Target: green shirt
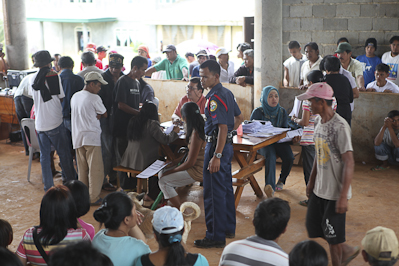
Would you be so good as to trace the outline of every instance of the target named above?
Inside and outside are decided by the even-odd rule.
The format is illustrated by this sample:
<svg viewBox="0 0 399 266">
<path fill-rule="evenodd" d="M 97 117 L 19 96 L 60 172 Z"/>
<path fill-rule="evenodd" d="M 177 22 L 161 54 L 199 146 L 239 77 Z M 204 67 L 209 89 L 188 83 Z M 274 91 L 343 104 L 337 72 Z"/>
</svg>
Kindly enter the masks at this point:
<svg viewBox="0 0 399 266">
<path fill-rule="evenodd" d="M 187 60 L 177 55 L 175 61 L 171 64 L 169 60 L 165 58 L 154 66 L 157 71 L 164 70 L 166 71 L 166 77 L 168 80 L 171 79 L 175 79 L 180 80 L 184 77 L 182 71 L 185 67 L 188 72 L 188 65 Z"/>
</svg>

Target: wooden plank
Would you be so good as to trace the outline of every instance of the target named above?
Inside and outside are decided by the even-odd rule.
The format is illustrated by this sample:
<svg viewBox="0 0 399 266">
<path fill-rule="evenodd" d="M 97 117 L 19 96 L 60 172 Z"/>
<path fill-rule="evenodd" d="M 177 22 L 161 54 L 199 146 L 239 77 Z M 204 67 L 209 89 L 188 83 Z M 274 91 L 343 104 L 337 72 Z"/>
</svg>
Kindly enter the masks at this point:
<svg viewBox="0 0 399 266">
<path fill-rule="evenodd" d="M 241 179 L 243 179 L 259 171 L 263 168 L 265 160 L 266 159 L 262 158 L 254 162 L 249 165 L 245 166 L 242 168 L 236 171 L 232 174 L 234 178 Z"/>
</svg>

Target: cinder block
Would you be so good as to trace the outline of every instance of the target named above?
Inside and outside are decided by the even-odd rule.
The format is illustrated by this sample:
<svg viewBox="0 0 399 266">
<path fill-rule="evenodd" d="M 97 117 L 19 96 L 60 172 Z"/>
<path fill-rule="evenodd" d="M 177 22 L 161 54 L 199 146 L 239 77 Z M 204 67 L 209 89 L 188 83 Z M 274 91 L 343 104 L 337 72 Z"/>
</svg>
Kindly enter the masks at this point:
<svg viewBox="0 0 399 266">
<path fill-rule="evenodd" d="M 351 0 L 351 2 L 366 3 L 373 2 L 373 0 Z"/>
<path fill-rule="evenodd" d="M 323 2 L 328 3 L 345 3 L 349 1 L 347 0 L 326 0 Z"/>
<path fill-rule="evenodd" d="M 312 8 L 314 17 L 323 17 L 321 18 L 330 17 L 335 17 L 336 15 L 336 6 L 334 5 L 314 5 Z"/>
<path fill-rule="evenodd" d="M 302 0 L 303 3 L 322 3 L 325 1 L 323 0 Z"/>
<path fill-rule="evenodd" d="M 311 32 L 291 32 L 290 35 L 290 40 L 295 40 L 297 41 L 303 46 L 307 43 L 311 41 Z"/>
<path fill-rule="evenodd" d="M 323 29 L 326 30 L 338 30 L 343 31 L 348 29 L 348 19 L 338 19 L 334 18 L 336 19 L 323 19 Z"/>
<path fill-rule="evenodd" d="M 296 6 L 290 6 L 290 17 L 311 17 L 312 15 L 312 8 L 307 5 L 298 5 Z"/>
<path fill-rule="evenodd" d="M 290 39 L 290 32 L 288 31 L 283 31 L 282 36 L 282 40 L 284 45 L 287 45 L 289 43 Z M 284 47 L 285 49 L 287 48 L 285 47 Z"/>
<path fill-rule="evenodd" d="M 359 56 L 363 54 L 365 54 L 365 50 L 363 46 L 354 46 L 356 47 L 352 47 L 352 56 L 355 57 Z"/>
<path fill-rule="evenodd" d="M 361 9 L 360 16 L 363 17 L 373 17 L 378 16 L 376 17 L 381 17 L 385 16 L 385 9 L 379 4 L 363 4 L 365 5 L 361 5 Z"/>
<path fill-rule="evenodd" d="M 349 18 L 348 21 L 348 30 L 361 31 L 368 31 L 372 30 L 372 19 L 370 18 Z"/>
<path fill-rule="evenodd" d="M 336 17 L 356 17 L 360 16 L 360 5 L 358 4 L 338 4 L 336 10 Z"/>
<path fill-rule="evenodd" d="M 323 28 L 323 19 L 319 18 L 301 18 L 301 26 L 300 24 L 301 31 L 305 31 L 322 30 Z"/>
<path fill-rule="evenodd" d="M 340 31 L 336 31 L 334 34 L 334 38 L 335 42 L 334 41 L 335 45 L 339 38 L 344 37 L 346 37 L 349 41 L 350 44 L 358 44 L 359 36 L 359 32 Z"/>
<path fill-rule="evenodd" d="M 385 15 L 386 17 L 397 18 L 399 17 L 399 3 L 395 4 L 386 4 L 384 10 L 385 8 Z"/>
<path fill-rule="evenodd" d="M 283 5 L 288 4 L 295 4 L 300 3 L 303 1 L 299 0 L 283 0 Z"/>
<path fill-rule="evenodd" d="M 282 25 L 283 31 L 293 31 L 300 30 L 300 19 L 298 18 L 284 18 L 282 22 Z"/>
<path fill-rule="evenodd" d="M 317 42 L 315 43 L 326 44 L 331 44 L 335 43 L 334 38 L 334 34 L 330 33 L 332 32 L 320 31 L 313 31 L 312 34 L 312 41 Z"/>
<path fill-rule="evenodd" d="M 323 45 L 323 53 L 322 55 L 323 57 L 327 55 L 333 55 L 335 52 L 337 48 L 336 45 Z"/>
<path fill-rule="evenodd" d="M 384 38 L 385 42 L 384 43 L 388 45 L 390 44 L 389 41 L 393 36 L 399 36 L 399 32 L 395 31 L 397 32 L 385 32 L 385 34 Z"/>
<path fill-rule="evenodd" d="M 290 6 L 288 5 L 284 5 L 283 4 L 282 11 L 283 18 L 291 16 L 290 15 Z"/>
<path fill-rule="evenodd" d="M 380 31 L 394 31 L 398 30 L 399 23 L 399 19 L 397 18 L 374 18 L 373 21 L 373 30 Z"/>
<path fill-rule="evenodd" d="M 359 32 L 359 43 L 364 45 L 366 40 L 369 38 L 375 38 L 377 41 L 377 49 L 379 50 L 380 45 L 382 45 L 387 43 L 389 43 L 385 41 L 385 36 L 384 32 L 367 31 L 365 32 Z"/>
<path fill-rule="evenodd" d="M 386 45 L 381 45 L 383 46 L 378 46 L 378 50 L 375 53 L 377 56 L 382 57 L 382 55 L 386 52 L 390 51 L 390 46 Z"/>
</svg>

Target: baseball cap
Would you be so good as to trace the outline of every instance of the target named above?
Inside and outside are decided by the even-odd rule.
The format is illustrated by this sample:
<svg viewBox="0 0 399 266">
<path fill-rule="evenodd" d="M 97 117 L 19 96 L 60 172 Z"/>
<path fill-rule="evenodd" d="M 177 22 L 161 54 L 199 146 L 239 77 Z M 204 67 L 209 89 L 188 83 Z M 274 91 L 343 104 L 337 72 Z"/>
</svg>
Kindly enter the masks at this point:
<svg viewBox="0 0 399 266">
<path fill-rule="evenodd" d="M 174 45 L 170 44 L 171 45 L 167 45 L 166 49 L 163 51 L 161 52 L 163 53 L 167 52 L 176 51 L 176 47 Z"/>
<path fill-rule="evenodd" d="M 377 48 L 377 40 L 374 38 L 368 38 L 365 43 L 365 47 L 370 46 L 374 46 L 376 50 Z"/>
<path fill-rule="evenodd" d="M 399 248 L 397 236 L 393 230 L 382 226 L 378 226 L 368 231 L 362 241 L 362 245 L 365 251 L 370 255 L 376 259 L 382 261 L 390 261 L 397 258 L 399 254 Z"/>
<path fill-rule="evenodd" d="M 228 53 L 232 51 L 230 50 L 229 50 L 223 47 L 220 47 L 220 48 L 216 50 L 216 52 L 215 56 L 218 57 L 223 54 L 228 54 Z"/>
<path fill-rule="evenodd" d="M 108 50 L 103 46 L 98 46 L 96 50 L 97 52 L 98 53 L 104 51 L 106 52 Z"/>
<path fill-rule="evenodd" d="M 85 84 L 87 84 L 88 81 L 99 81 L 101 84 L 106 85 L 108 84 L 98 72 L 93 71 L 85 74 L 84 79 Z"/>
<path fill-rule="evenodd" d="M 109 55 L 109 66 L 112 67 L 118 67 L 122 68 L 123 64 L 123 59 L 125 58 L 121 55 L 117 53 L 113 53 Z"/>
<path fill-rule="evenodd" d="M 183 215 L 182 214 L 177 208 L 168 206 L 164 206 L 164 207 L 157 209 L 154 213 L 152 222 L 154 230 L 161 234 L 172 234 L 180 231 L 183 229 L 184 225 Z"/>
<path fill-rule="evenodd" d="M 315 97 L 327 100 L 332 100 L 333 98 L 334 92 L 330 85 L 329 85 L 325 82 L 318 82 L 320 83 L 315 83 L 310 86 L 305 93 L 302 94 L 298 96 L 297 97 L 298 100 L 307 100 Z"/>
<path fill-rule="evenodd" d="M 343 42 L 339 44 L 337 50 L 336 49 L 335 53 L 342 53 L 346 51 L 352 51 L 352 48 L 350 44 L 346 42 Z"/>
<path fill-rule="evenodd" d="M 208 56 L 207 51 L 205 50 L 200 50 L 196 55 L 197 57 L 202 56 Z"/>
</svg>

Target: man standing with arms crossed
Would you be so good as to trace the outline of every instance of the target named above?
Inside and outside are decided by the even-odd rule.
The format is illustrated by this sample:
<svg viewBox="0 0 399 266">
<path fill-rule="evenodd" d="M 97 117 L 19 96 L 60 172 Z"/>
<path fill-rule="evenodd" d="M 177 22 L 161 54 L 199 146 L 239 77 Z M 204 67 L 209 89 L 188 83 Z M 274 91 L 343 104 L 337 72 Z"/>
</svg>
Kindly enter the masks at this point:
<svg viewBox="0 0 399 266">
<path fill-rule="evenodd" d="M 200 69 L 201 85 L 205 88 L 210 90 L 206 97 L 205 114 L 207 118 L 205 125 L 206 143 L 203 175 L 204 197 L 204 205 L 207 230 L 206 235 L 204 239 L 194 241 L 195 246 L 201 248 L 210 248 L 214 247 L 221 248 L 225 246 L 225 238 L 235 238 L 236 218 L 232 184 L 231 163 L 233 154 L 232 139 L 232 131 L 238 127 L 243 120 L 241 112 L 237 104 L 231 91 L 223 87 L 219 80 L 220 74 L 220 66 L 216 61 L 208 60 L 201 64 Z"/>
<path fill-rule="evenodd" d="M 322 237 L 328 242 L 333 266 L 337 266 L 346 265 L 358 255 L 360 250 L 359 247 L 352 247 L 346 244 L 345 233 L 346 213 L 348 210 L 348 199 L 352 197 L 351 188 L 351 182 L 354 171 L 354 162 L 350 128 L 347 122 L 339 114 L 335 113 L 331 107 L 334 93 L 331 87 L 326 83 L 315 83 L 308 88 L 307 92 L 298 96 L 298 100 L 310 100 L 312 113 L 320 115 L 315 120 L 314 143 L 315 141 L 316 155 L 306 191 L 309 198 L 306 220 L 306 227 L 310 238 Z"/>
</svg>

